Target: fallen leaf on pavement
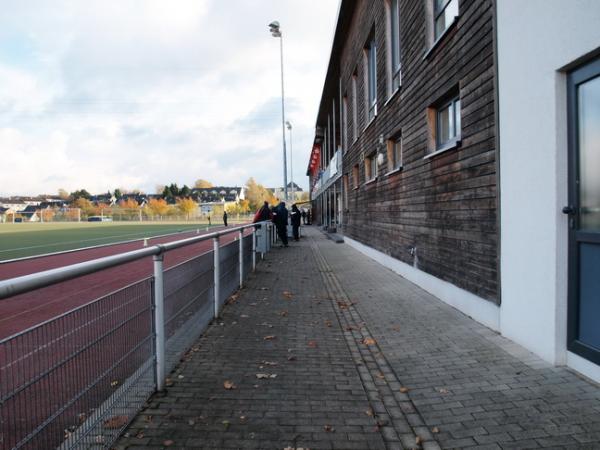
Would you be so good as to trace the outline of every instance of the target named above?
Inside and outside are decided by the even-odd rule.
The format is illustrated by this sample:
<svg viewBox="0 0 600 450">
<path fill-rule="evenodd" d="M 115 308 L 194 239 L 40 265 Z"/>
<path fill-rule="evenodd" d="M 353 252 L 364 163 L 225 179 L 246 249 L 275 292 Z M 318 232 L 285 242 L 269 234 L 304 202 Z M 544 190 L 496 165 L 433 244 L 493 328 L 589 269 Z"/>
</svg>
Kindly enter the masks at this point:
<svg viewBox="0 0 600 450">
<path fill-rule="evenodd" d="M 348 331 L 352 331 L 356 329 L 352 326 L 347 326 L 343 328 L 345 329 L 343 330 Z"/>
<path fill-rule="evenodd" d="M 409 389 L 406 387 L 402 387 L 398 390 L 402 393 L 406 393 L 409 392 Z"/>
<path fill-rule="evenodd" d="M 128 423 L 128 416 L 121 415 L 119 416 L 114 416 L 104 421 L 103 426 L 104 424 L 104 428 L 109 429 L 118 429 L 122 427 Z"/>
<path fill-rule="evenodd" d="M 243 318 L 249 318 L 249 316 L 244 314 L 239 317 Z"/>
<path fill-rule="evenodd" d="M 287 317 L 288 315 L 288 311 L 284 310 L 285 311 L 282 311 L 278 314 L 283 317 Z"/>
<path fill-rule="evenodd" d="M 332 325 L 332 321 L 330 320 L 325 320 L 325 324 L 327 327 L 331 327 Z"/>
<path fill-rule="evenodd" d="M 165 382 L 165 386 L 168 387 L 174 386 L 172 385 L 174 384 L 172 379 L 168 378 L 166 378 Z"/>
<path fill-rule="evenodd" d="M 316 348 L 318 347 L 318 343 L 314 340 L 310 340 L 308 343 L 308 347 L 311 348 Z"/>
<path fill-rule="evenodd" d="M 432 431 L 432 433 L 436 434 L 440 432 L 439 428 L 437 427 L 433 427 L 431 431 Z"/>
<path fill-rule="evenodd" d="M 415 441 L 417 445 L 420 445 L 422 442 L 422 438 L 420 436 L 416 436 L 416 437 Z"/>
<path fill-rule="evenodd" d="M 227 390 L 231 390 L 236 389 L 236 388 L 235 384 L 231 381 L 229 380 L 225 380 L 223 383 L 224 388 Z"/>
<path fill-rule="evenodd" d="M 293 298 L 293 294 L 291 292 L 287 291 L 283 291 L 283 296 L 287 298 L 285 299 L 291 299 Z"/>
<path fill-rule="evenodd" d="M 274 335 L 269 335 L 267 336 L 266 336 L 262 339 L 265 340 L 273 340 L 277 337 Z"/>
<path fill-rule="evenodd" d="M 375 376 L 380 379 L 385 379 L 385 375 L 384 374 L 380 372 L 381 373 L 379 373 Z"/>
<path fill-rule="evenodd" d="M 223 420 L 222 423 L 224 426 L 226 431 L 229 428 L 230 424 L 231 423 L 227 420 Z"/>
<path fill-rule="evenodd" d="M 289 361 L 295 361 L 298 359 L 294 356 L 290 356 L 286 359 Z"/>
<path fill-rule="evenodd" d="M 269 366 L 277 366 L 278 364 L 277 362 L 267 361 L 261 361 L 261 364 Z"/>
<path fill-rule="evenodd" d="M 145 435 L 144 434 L 142 431 L 139 431 L 136 435 L 135 437 L 138 439 L 143 439 Z"/>
<path fill-rule="evenodd" d="M 444 388 L 440 388 L 438 391 L 442 394 L 447 394 L 449 391 L 448 390 Z"/>
<path fill-rule="evenodd" d="M 374 414 L 372 409 L 370 408 L 365 411 L 366 415 L 370 416 L 374 416 L 372 415 Z"/>
<path fill-rule="evenodd" d="M 119 385 L 119 381 L 115 380 L 110 383 L 111 387 L 114 387 Z"/>
<path fill-rule="evenodd" d="M 327 425 L 324 426 L 324 430 L 327 432 L 334 432 L 335 430 L 333 426 L 327 424 Z"/>
<path fill-rule="evenodd" d="M 376 341 L 372 338 L 364 338 L 362 342 L 364 344 L 368 346 L 371 345 L 375 345 L 376 343 Z"/>
</svg>

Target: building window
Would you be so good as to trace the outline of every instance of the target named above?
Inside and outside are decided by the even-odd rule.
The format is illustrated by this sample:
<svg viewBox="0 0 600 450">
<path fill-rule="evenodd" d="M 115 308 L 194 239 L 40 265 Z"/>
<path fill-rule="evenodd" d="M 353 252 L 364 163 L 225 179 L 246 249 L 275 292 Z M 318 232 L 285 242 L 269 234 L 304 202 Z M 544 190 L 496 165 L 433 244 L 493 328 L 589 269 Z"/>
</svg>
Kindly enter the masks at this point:
<svg viewBox="0 0 600 450">
<path fill-rule="evenodd" d="M 402 137 L 400 136 L 395 138 L 387 140 L 387 153 L 388 169 L 388 173 L 400 169 L 402 166 Z"/>
<path fill-rule="evenodd" d="M 359 185 L 359 165 L 357 164 L 355 164 L 353 168 L 352 176 L 353 180 L 353 187 L 354 189 L 358 189 Z"/>
<path fill-rule="evenodd" d="M 365 58 L 364 56 L 365 63 L 364 80 L 365 90 L 366 110 L 368 111 L 367 124 L 377 115 L 377 71 L 376 67 L 377 61 L 377 52 L 374 34 L 365 50 Z"/>
<path fill-rule="evenodd" d="M 348 202 L 349 182 L 349 175 L 345 174 L 343 178 L 343 204 L 344 210 L 348 210 Z"/>
<path fill-rule="evenodd" d="M 460 99 L 457 97 L 437 109 L 436 116 L 436 149 L 439 149 L 455 143 L 460 139 Z"/>
<path fill-rule="evenodd" d="M 376 179 L 377 175 L 377 151 L 365 157 L 365 182 L 367 183 Z"/>
<path fill-rule="evenodd" d="M 458 0 L 434 0 L 434 40 L 438 40 L 445 31 L 453 22 L 458 15 L 459 12 L 458 7 Z"/>
<path fill-rule="evenodd" d="M 461 104 L 459 96 L 457 95 L 448 100 L 438 104 L 440 106 L 435 106 L 428 109 L 428 119 L 430 131 L 429 153 L 432 153 L 452 148 L 459 144 L 461 137 Z"/>
<path fill-rule="evenodd" d="M 344 153 L 348 151 L 348 123 L 347 118 L 348 104 L 348 100 L 347 95 L 344 95 L 342 103 L 342 129 L 343 151 Z"/>
<path fill-rule="evenodd" d="M 357 96 L 357 75 L 355 72 L 352 77 L 352 106 L 353 110 L 352 113 L 353 127 L 352 125 L 353 131 L 353 141 L 356 141 L 358 138 L 358 118 L 357 103 L 358 105 Z"/>
<path fill-rule="evenodd" d="M 390 54 L 389 65 L 389 74 L 390 80 L 389 84 L 390 90 L 390 95 L 398 89 L 401 83 L 401 65 L 400 42 L 399 4 L 399 0 L 390 0 L 387 5 L 389 29 L 388 44 L 388 50 Z"/>
</svg>

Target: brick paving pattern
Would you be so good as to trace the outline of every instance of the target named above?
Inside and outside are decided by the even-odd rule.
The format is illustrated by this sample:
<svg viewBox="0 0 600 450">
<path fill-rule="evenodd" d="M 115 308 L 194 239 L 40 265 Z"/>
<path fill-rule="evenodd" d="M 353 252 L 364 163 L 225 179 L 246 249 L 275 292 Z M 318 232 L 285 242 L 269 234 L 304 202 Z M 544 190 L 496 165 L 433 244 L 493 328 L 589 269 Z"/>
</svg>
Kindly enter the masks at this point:
<svg viewBox="0 0 600 450">
<path fill-rule="evenodd" d="M 285 249 L 275 248 L 224 310 L 221 320 L 214 322 L 169 377 L 167 392 L 154 395 L 114 448 L 259 449 L 324 449 L 467 448 L 492 449 L 559 448 L 600 449 L 600 387 L 563 368 L 549 366 L 523 349 L 454 310 L 396 274 L 348 247 L 325 239 L 315 228 L 308 228 L 307 237 Z M 224 382 L 233 383 L 234 389 L 225 389 Z"/>
</svg>

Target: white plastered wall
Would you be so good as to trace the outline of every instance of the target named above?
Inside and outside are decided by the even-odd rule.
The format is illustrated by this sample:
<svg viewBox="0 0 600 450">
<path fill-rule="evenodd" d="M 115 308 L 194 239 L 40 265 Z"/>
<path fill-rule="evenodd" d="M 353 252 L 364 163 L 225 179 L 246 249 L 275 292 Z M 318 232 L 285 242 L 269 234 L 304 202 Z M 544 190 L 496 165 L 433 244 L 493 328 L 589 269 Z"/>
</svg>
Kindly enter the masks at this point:
<svg viewBox="0 0 600 450">
<path fill-rule="evenodd" d="M 561 69 L 596 49 L 600 44 L 600 1 L 593 0 L 497 0 L 497 9 L 501 218 L 501 276 L 502 298 L 500 327 L 503 334 L 554 364 L 566 364 L 567 248 L 567 219 L 560 211 L 567 203 L 567 156 L 566 75 Z"/>
</svg>

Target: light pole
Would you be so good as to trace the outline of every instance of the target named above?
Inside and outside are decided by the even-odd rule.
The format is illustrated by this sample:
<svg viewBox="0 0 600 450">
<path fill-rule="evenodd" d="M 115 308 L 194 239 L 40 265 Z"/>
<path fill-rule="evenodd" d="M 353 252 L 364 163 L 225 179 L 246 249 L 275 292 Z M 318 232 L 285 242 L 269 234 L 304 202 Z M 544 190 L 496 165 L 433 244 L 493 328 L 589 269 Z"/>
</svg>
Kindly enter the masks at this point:
<svg viewBox="0 0 600 450">
<path fill-rule="evenodd" d="M 280 29 L 280 25 L 278 21 L 274 21 L 269 24 L 269 28 L 272 36 L 280 39 L 280 50 L 281 72 L 281 89 L 282 129 L 283 157 L 283 166 L 284 188 L 284 201 L 288 202 L 287 176 L 287 160 L 286 151 L 285 128 L 285 119 L 284 96 L 284 82 L 283 59 L 283 42 L 282 33 Z"/>
<path fill-rule="evenodd" d="M 289 132 L 290 146 L 290 167 L 291 189 L 291 202 L 295 204 L 295 189 L 293 175 L 293 155 L 292 128 L 292 124 L 288 121 L 285 122 L 287 128 Z"/>
</svg>

